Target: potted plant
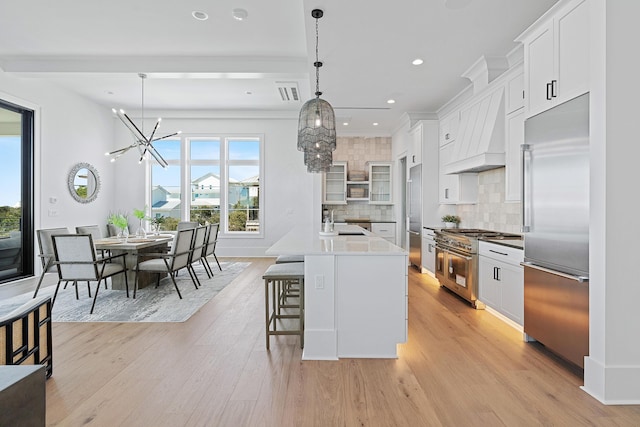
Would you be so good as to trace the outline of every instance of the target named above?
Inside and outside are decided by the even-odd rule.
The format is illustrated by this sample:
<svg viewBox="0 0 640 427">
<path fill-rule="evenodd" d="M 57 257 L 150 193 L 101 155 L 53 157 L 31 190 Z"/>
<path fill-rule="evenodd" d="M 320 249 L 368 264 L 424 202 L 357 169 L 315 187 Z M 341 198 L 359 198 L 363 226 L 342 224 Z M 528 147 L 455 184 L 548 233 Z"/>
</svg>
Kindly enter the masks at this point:
<svg viewBox="0 0 640 427">
<path fill-rule="evenodd" d="M 455 215 L 445 215 L 441 218 L 445 225 L 445 228 L 457 228 L 459 223 L 460 223 L 460 217 L 459 217 Z"/>
<path fill-rule="evenodd" d="M 136 237 L 141 238 L 145 238 L 146 236 L 146 232 L 144 229 L 143 222 L 146 217 L 146 205 L 145 208 L 141 210 L 139 209 L 134 209 L 133 212 L 134 216 L 139 220 L 139 227 L 136 232 Z"/>
<path fill-rule="evenodd" d="M 165 217 L 161 215 L 156 216 L 150 219 L 151 223 L 152 229 L 153 230 L 155 235 L 158 235 L 160 231 L 160 228 L 165 221 Z"/>
<path fill-rule="evenodd" d="M 119 231 L 117 236 L 121 239 L 124 237 L 125 241 L 128 236 L 128 230 L 127 232 L 128 224 L 128 220 L 126 215 L 119 213 L 113 213 L 108 216 L 108 223 L 113 224 Z"/>
</svg>

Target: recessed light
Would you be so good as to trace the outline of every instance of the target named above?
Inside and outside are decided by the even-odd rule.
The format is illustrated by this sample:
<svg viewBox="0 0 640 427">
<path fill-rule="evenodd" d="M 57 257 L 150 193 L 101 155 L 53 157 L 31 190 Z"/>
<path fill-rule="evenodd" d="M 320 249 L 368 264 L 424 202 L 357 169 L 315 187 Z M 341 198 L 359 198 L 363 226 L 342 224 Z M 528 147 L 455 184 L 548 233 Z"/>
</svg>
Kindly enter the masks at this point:
<svg viewBox="0 0 640 427">
<path fill-rule="evenodd" d="M 236 20 L 241 21 L 247 19 L 248 15 L 248 14 L 247 10 L 240 8 L 236 8 L 232 10 L 232 15 Z"/>
<path fill-rule="evenodd" d="M 343 122 L 343 126 L 347 126 L 350 124 L 347 122 Z"/>
<path fill-rule="evenodd" d="M 423 64 L 424 61 L 422 59 L 418 58 L 417 58 L 412 61 L 413 66 L 414 65 L 419 65 Z"/>
<path fill-rule="evenodd" d="M 245 94 L 248 95 L 252 95 L 252 92 L 250 91 L 245 91 Z"/>
<path fill-rule="evenodd" d="M 389 104 L 394 104 L 396 101 L 393 99 L 388 99 L 387 102 Z"/>
<path fill-rule="evenodd" d="M 192 14 L 193 17 L 197 20 L 203 21 L 208 19 L 208 14 L 204 12 L 200 11 L 193 11 Z"/>
<path fill-rule="evenodd" d="M 373 126 L 377 126 L 380 124 L 378 122 L 374 122 L 373 125 Z"/>
</svg>

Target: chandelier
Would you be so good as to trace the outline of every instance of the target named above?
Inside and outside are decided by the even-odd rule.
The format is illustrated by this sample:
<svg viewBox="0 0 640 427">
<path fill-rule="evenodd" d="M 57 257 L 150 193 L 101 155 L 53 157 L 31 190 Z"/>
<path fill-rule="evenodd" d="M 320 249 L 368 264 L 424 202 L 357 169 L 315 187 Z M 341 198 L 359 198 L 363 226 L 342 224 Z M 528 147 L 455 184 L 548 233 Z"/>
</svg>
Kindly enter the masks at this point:
<svg viewBox="0 0 640 427">
<path fill-rule="evenodd" d="M 315 9 L 310 13 L 316 21 L 316 43 L 315 50 L 316 60 L 314 64 L 316 71 L 316 85 L 315 98 L 308 101 L 302 106 L 299 117 L 297 149 L 304 152 L 304 162 L 307 167 L 308 172 L 327 172 L 332 165 L 332 153 L 336 148 L 336 138 L 335 115 L 332 106 L 326 101 L 320 98 L 321 92 L 319 88 L 319 69 L 324 64 L 318 60 L 318 21 L 323 15 L 323 10 Z"/>
<path fill-rule="evenodd" d="M 164 168 L 168 166 L 167 162 L 153 146 L 153 142 L 171 137 L 181 133 L 181 131 L 160 137 L 156 137 L 156 133 L 160 125 L 162 119 L 158 118 L 154 127 L 151 133 L 148 137 L 144 135 L 144 81 L 148 76 L 145 74 L 141 73 L 137 75 L 141 78 L 142 86 L 141 96 L 142 102 L 141 114 L 142 116 L 142 125 L 139 129 L 123 109 L 118 110 L 112 109 L 113 113 L 117 115 L 123 123 L 131 132 L 134 138 L 134 142 L 130 145 L 117 150 L 105 153 L 108 156 L 112 156 L 111 162 L 113 162 L 132 148 L 136 148 L 140 156 L 139 163 L 142 163 L 148 153 L 152 158 L 156 160 L 158 164 Z"/>
</svg>

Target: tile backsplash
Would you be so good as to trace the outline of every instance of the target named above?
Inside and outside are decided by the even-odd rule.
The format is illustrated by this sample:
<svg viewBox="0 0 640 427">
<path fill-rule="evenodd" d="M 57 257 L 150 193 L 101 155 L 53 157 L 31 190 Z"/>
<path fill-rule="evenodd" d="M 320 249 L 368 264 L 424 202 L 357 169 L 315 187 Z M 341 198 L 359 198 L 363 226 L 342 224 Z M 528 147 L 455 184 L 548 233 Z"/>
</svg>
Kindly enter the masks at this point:
<svg viewBox="0 0 640 427">
<path fill-rule="evenodd" d="M 333 159 L 336 161 L 347 161 L 347 171 L 368 171 L 368 167 L 367 162 L 374 161 L 392 161 L 392 139 L 388 137 L 338 137 L 336 149 L 333 153 Z M 334 221 L 340 221 L 349 218 L 367 218 L 373 220 L 387 221 L 393 219 L 393 215 L 394 210 L 392 205 L 371 205 L 367 203 L 359 202 L 355 202 L 344 205 L 324 205 L 322 208 L 329 211 L 334 210 Z"/>
<path fill-rule="evenodd" d="M 480 172 L 478 176 L 479 185 L 478 192 L 478 203 L 471 205 L 458 205 L 456 208 L 456 214 L 461 218 L 461 222 L 460 226 L 466 228 L 478 228 L 513 233 L 521 233 L 521 202 L 505 202 L 505 168 L 499 168 L 487 171 Z"/>
</svg>

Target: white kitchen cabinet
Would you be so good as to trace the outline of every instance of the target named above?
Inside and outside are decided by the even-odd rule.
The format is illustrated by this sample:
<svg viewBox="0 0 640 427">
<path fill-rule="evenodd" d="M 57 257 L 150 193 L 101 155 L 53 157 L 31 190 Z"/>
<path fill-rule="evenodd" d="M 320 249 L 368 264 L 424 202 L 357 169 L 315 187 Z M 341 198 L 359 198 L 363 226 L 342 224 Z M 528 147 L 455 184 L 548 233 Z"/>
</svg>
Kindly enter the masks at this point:
<svg viewBox="0 0 640 427">
<path fill-rule="evenodd" d="M 368 162 L 369 170 L 369 180 L 368 184 L 369 194 L 369 204 L 393 204 L 393 197 L 392 166 L 392 162 Z"/>
<path fill-rule="evenodd" d="M 524 63 L 525 103 L 526 117 L 530 117 L 559 104 L 589 91 L 589 7 L 588 0 L 566 0 L 558 3 L 515 40 L 524 44 Z"/>
<path fill-rule="evenodd" d="M 460 121 L 460 111 L 456 111 L 451 113 L 444 117 L 440 121 L 440 138 L 439 136 L 440 146 L 442 146 L 452 142 L 456 139 L 458 133 Z"/>
<path fill-rule="evenodd" d="M 448 174 L 444 173 L 444 168 L 446 164 L 450 163 L 455 147 L 455 143 L 450 143 L 440 147 L 439 153 L 439 202 L 442 204 L 473 204 L 477 203 L 478 195 L 478 178 L 477 173 Z"/>
<path fill-rule="evenodd" d="M 513 112 L 523 107 L 524 107 L 524 72 L 522 71 L 517 73 L 506 81 L 506 100 L 505 113 L 508 114 Z"/>
<path fill-rule="evenodd" d="M 324 173 L 323 200 L 324 204 L 347 204 L 347 162 L 334 161 L 329 171 Z"/>
<path fill-rule="evenodd" d="M 506 164 L 505 173 L 505 201 L 521 201 L 522 197 L 522 167 L 521 146 L 524 142 L 524 122 L 525 114 L 523 108 L 506 116 L 506 123 L 505 160 Z"/>
<path fill-rule="evenodd" d="M 519 265 L 523 260 L 523 250 L 481 241 L 479 245 L 479 298 L 483 303 L 520 325 L 524 325 L 524 274 L 523 267 Z"/>
<path fill-rule="evenodd" d="M 408 151 L 408 161 L 409 167 L 417 165 L 422 163 L 423 132 L 423 124 L 419 121 L 411 128 L 409 132 L 410 136 Z"/>
<path fill-rule="evenodd" d="M 423 272 L 425 271 L 433 277 L 435 277 L 436 258 L 435 253 L 435 234 L 434 230 L 427 229 L 423 229 L 422 238 L 422 257 L 421 257 Z"/>
<path fill-rule="evenodd" d="M 371 231 L 375 234 L 385 239 L 393 244 L 396 244 L 396 223 L 391 223 L 387 222 L 385 223 L 371 223 Z"/>
</svg>

